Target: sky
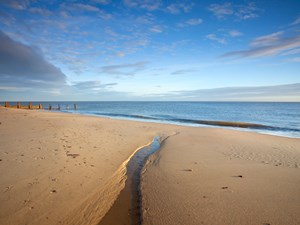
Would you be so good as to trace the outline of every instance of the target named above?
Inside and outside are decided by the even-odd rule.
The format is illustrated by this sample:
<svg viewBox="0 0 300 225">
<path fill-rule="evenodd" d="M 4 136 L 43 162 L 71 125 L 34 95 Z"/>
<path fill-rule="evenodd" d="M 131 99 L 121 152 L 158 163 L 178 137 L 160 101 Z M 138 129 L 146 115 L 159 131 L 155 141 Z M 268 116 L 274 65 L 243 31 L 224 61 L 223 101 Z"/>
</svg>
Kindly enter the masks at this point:
<svg viewBox="0 0 300 225">
<path fill-rule="evenodd" d="M 254 1 L 240 0 L 222 1 L 218 0 L 178 1 L 144 0 L 90 0 L 86 1 L 30 0 L 18 1 L 0 0 L 0 101 L 151 101 L 300 101 L 300 0 L 260 0 Z"/>
</svg>

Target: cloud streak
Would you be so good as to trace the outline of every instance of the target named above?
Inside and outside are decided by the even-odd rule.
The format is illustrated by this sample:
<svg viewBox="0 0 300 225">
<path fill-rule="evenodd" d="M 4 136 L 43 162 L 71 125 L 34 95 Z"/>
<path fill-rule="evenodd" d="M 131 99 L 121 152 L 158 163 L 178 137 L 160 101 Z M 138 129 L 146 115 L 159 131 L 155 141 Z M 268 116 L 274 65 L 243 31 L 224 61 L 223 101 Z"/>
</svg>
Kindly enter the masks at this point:
<svg viewBox="0 0 300 225">
<path fill-rule="evenodd" d="M 209 89 L 205 89 L 182 91 L 176 91 L 164 94 L 159 94 L 162 100 L 168 100 L 177 99 L 189 101 L 292 101 L 300 101 L 300 83 L 296 83 L 292 84 L 270 86 L 248 87 L 230 87 Z M 151 95 L 147 97 L 151 98 Z M 154 94 L 152 97 L 156 97 Z"/>
<path fill-rule="evenodd" d="M 148 63 L 149 62 L 143 61 L 139 62 L 138 62 L 130 64 L 122 64 L 106 66 L 101 67 L 101 73 L 116 75 L 126 75 L 126 76 L 135 74 L 139 71 L 143 70 Z"/>
<path fill-rule="evenodd" d="M 180 75 L 192 73 L 198 71 L 194 69 L 181 69 L 183 70 L 178 70 L 171 73 L 171 75 Z"/>
<path fill-rule="evenodd" d="M 83 91 L 87 93 L 97 93 L 101 91 L 107 90 L 107 89 L 117 85 L 117 83 L 103 83 L 100 81 L 81 81 L 83 82 L 78 82 L 72 85 L 71 86 L 71 87 L 76 89 L 76 91 L 78 90 Z"/>
<path fill-rule="evenodd" d="M 102 84 L 102 82 L 100 81 L 81 81 L 83 82 L 78 82 L 71 86 L 76 88 L 79 89 L 102 89 L 108 87 L 114 86 L 118 84 L 116 83 L 112 83 Z"/>
<path fill-rule="evenodd" d="M 291 37 L 279 37 L 282 33 L 283 32 L 278 32 L 272 34 L 256 38 L 250 43 L 251 47 L 249 49 L 245 50 L 229 52 L 223 55 L 222 57 L 238 57 L 242 58 L 253 57 L 251 58 L 264 57 L 278 55 L 286 51 L 298 48 L 300 47 L 300 35 Z"/>
</svg>

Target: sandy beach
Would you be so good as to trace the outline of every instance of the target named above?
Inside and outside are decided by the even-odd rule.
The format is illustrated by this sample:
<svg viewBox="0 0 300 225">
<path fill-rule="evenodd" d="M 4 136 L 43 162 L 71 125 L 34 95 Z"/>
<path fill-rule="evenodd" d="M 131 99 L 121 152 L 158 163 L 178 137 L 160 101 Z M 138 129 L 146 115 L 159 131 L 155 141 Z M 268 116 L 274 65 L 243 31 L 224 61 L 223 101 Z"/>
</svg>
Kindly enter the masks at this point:
<svg viewBox="0 0 300 225">
<path fill-rule="evenodd" d="M 300 162 L 300 139 L 287 138 L 268 135 L 215 128 L 200 128 L 130 121 L 44 111 L 0 108 L 0 225 L 31 224 L 80 224 L 91 225 L 98 224 L 114 203 L 125 184 L 126 164 L 137 149 L 150 143 L 156 135 L 166 139 L 157 152 L 150 156 L 143 170 L 141 183 L 142 215 L 142 224 L 196 224 L 219 225 L 236 224 L 287 225 L 300 224 L 300 178 L 299 174 Z"/>
</svg>

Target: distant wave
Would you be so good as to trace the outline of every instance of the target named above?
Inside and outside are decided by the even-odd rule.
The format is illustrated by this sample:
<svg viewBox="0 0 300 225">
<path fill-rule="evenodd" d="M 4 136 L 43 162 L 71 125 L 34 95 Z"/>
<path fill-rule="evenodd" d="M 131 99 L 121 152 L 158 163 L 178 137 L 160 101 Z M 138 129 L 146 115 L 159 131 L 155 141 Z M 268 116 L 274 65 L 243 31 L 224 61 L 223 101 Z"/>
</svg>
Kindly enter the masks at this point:
<svg viewBox="0 0 300 225">
<path fill-rule="evenodd" d="M 98 113 L 97 111 L 96 115 L 99 115 L 111 117 L 118 117 L 125 118 L 140 119 L 145 120 L 160 121 L 171 122 L 187 124 L 194 124 L 205 125 L 223 127 L 241 128 L 256 129 L 264 130 L 277 131 L 285 131 L 296 132 L 300 132 L 300 129 L 287 128 L 271 126 L 261 124 L 242 122 L 222 121 L 200 120 L 189 119 L 179 118 L 173 118 L 169 116 L 159 115 L 155 115 L 155 117 L 139 115 L 126 114 L 104 113 Z"/>
</svg>

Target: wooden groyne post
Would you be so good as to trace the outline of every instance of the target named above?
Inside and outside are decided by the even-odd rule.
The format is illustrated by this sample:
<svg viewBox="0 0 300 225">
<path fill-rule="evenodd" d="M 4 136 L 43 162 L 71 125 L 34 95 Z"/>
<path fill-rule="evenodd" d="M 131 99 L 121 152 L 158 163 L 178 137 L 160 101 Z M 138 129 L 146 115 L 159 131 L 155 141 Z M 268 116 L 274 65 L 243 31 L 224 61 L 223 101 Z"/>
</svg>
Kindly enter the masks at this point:
<svg viewBox="0 0 300 225">
<path fill-rule="evenodd" d="M 25 109 L 33 110 L 36 109 L 43 109 L 42 103 L 41 103 L 34 105 L 34 103 L 32 102 L 28 102 L 28 104 L 24 103 L 22 104 L 26 104 L 22 106 L 21 102 L 16 102 L 16 106 L 14 103 L 9 104 L 9 103 L 7 100 L 4 105 L 4 107 L 9 108 Z"/>
</svg>

